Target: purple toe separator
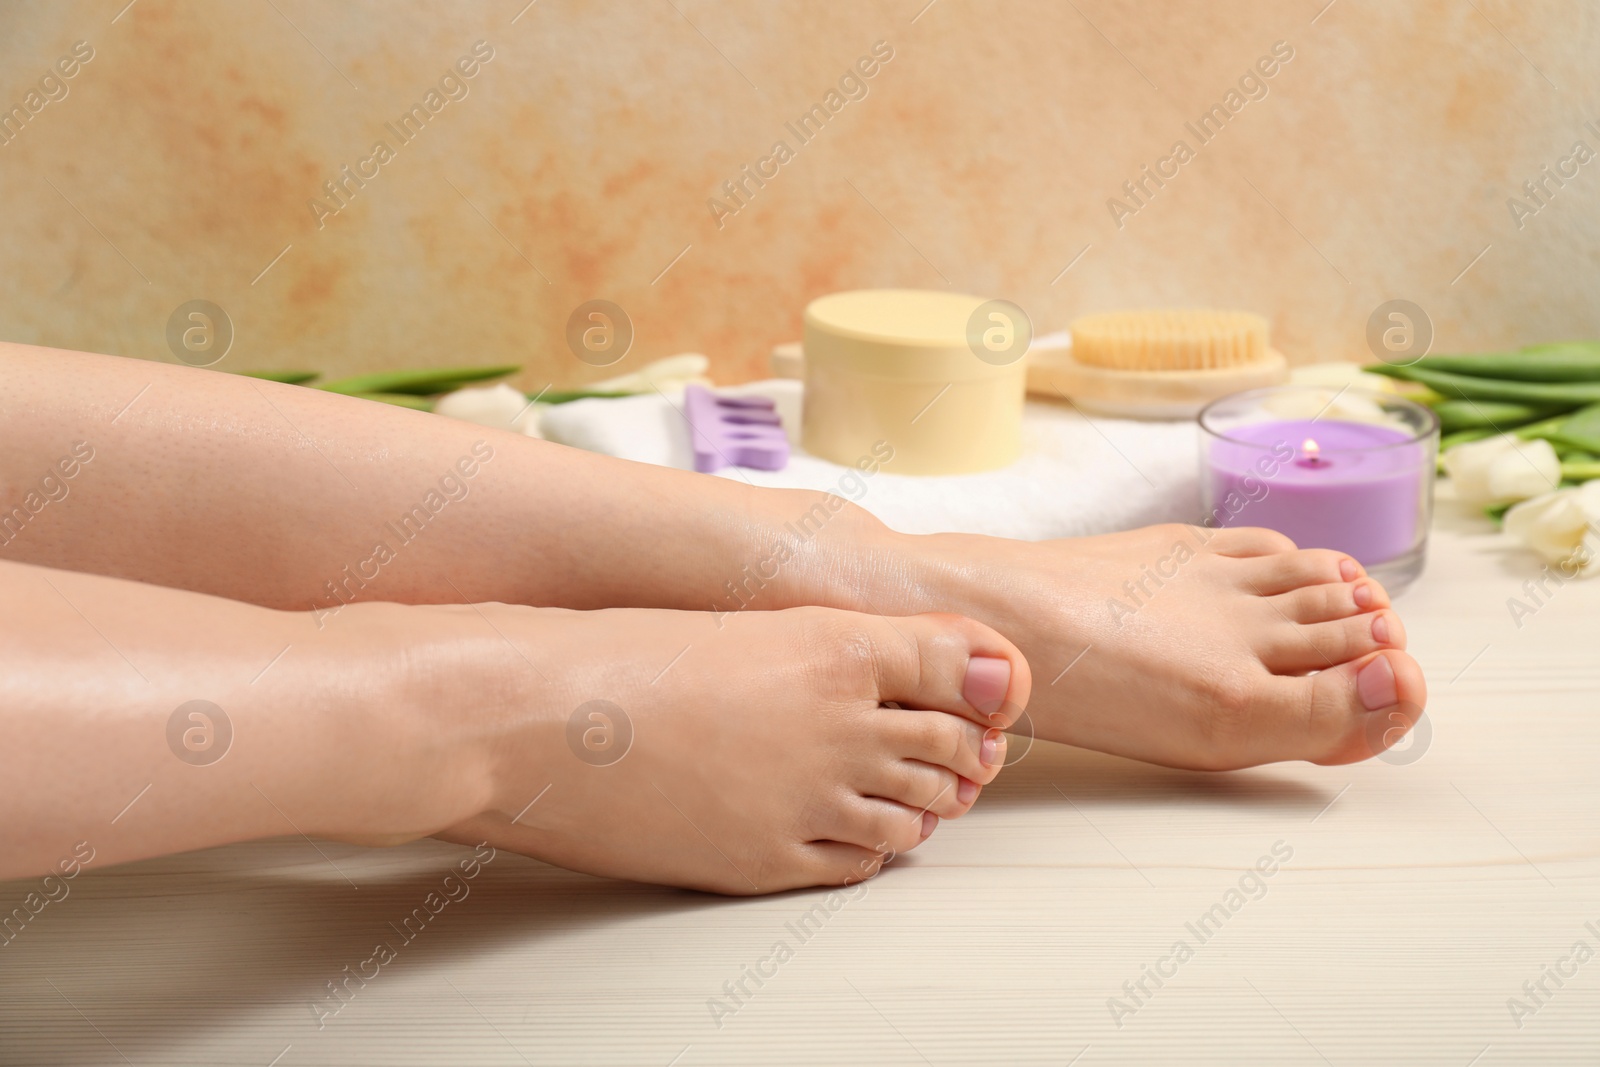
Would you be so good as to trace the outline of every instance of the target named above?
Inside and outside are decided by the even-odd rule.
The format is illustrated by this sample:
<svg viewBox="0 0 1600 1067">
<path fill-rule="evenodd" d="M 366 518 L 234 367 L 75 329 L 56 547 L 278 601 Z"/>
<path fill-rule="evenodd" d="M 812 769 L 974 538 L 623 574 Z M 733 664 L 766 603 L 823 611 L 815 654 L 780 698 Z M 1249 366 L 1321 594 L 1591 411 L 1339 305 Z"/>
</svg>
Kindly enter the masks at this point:
<svg viewBox="0 0 1600 1067">
<path fill-rule="evenodd" d="M 786 466 L 789 456 L 789 443 L 772 399 L 756 396 L 719 396 L 700 386 L 690 384 L 685 387 L 684 402 L 685 413 L 691 428 L 691 439 L 696 471 L 709 473 L 729 465 L 765 470 L 780 470 Z"/>
</svg>

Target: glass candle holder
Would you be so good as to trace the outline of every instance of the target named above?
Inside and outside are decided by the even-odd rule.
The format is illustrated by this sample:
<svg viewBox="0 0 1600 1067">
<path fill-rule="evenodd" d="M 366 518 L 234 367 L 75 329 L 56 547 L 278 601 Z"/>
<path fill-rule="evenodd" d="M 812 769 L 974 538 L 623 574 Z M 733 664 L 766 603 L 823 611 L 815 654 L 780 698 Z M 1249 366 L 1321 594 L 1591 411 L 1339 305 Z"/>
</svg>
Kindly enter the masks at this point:
<svg viewBox="0 0 1600 1067">
<path fill-rule="evenodd" d="M 1236 393 L 1213 402 L 1200 412 L 1202 524 L 1211 527 L 1264 526 L 1289 536 L 1300 548 L 1326 548 L 1350 554 L 1393 593 L 1409 585 L 1424 569 L 1439 436 L 1439 420 L 1432 410 L 1393 394 L 1350 388 L 1285 385 Z"/>
</svg>

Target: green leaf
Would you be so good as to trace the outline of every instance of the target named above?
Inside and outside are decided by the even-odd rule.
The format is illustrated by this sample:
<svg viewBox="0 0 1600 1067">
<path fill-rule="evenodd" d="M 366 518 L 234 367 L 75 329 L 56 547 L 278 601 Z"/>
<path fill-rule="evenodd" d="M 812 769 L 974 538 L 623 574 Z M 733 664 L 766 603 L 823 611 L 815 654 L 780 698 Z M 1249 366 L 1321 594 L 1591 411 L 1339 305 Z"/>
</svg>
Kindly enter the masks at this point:
<svg viewBox="0 0 1600 1067">
<path fill-rule="evenodd" d="M 465 385 L 514 374 L 522 368 L 518 364 L 482 367 L 457 367 L 380 372 L 341 379 L 316 386 L 331 392 L 350 394 L 369 393 L 404 394 L 427 396 L 448 392 Z"/>
<path fill-rule="evenodd" d="M 430 398 L 410 394 L 383 392 L 361 392 L 345 394 L 356 398 L 380 402 L 422 411 L 432 411 L 435 402 Z"/>
<path fill-rule="evenodd" d="M 1517 351 L 1468 354 L 1442 354 L 1425 356 L 1412 365 L 1427 370 L 1477 377 L 1535 382 L 1557 382 L 1600 381 L 1600 341 L 1565 341 L 1524 346 Z"/>
<path fill-rule="evenodd" d="M 539 403 L 552 404 L 562 404 L 581 399 L 598 398 L 610 399 L 637 396 L 639 393 L 616 391 L 601 391 L 579 389 L 566 391 L 548 391 L 542 394 L 527 394 L 530 400 L 537 399 Z"/>
<path fill-rule="evenodd" d="M 1535 405 L 1502 401 L 1447 398 L 1434 403 L 1433 407 L 1441 422 L 1441 430 L 1447 434 L 1460 430 L 1488 427 L 1498 432 L 1505 432 L 1533 421 L 1572 410 L 1575 405 Z"/>
<path fill-rule="evenodd" d="M 1461 374 L 1429 369 L 1420 365 L 1402 367 L 1379 364 L 1366 369 L 1387 376 L 1420 383 L 1443 395 L 1474 400 L 1504 401 L 1532 405 L 1572 406 L 1600 403 L 1600 380 L 1568 381 L 1559 382 L 1507 380 Z"/>
<path fill-rule="evenodd" d="M 1600 452 L 1600 403 L 1579 410 L 1566 419 L 1559 430 L 1559 435 L 1562 441 L 1591 452 Z"/>
<path fill-rule="evenodd" d="M 320 372 L 312 371 L 304 371 L 249 370 L 236 372 L 242 376 L 288 384 L 304 384 L 318 378 Z"/>
<path fill-rule="evenodd" d="M 1524 426 L 1515 431 L 1517 436 L 1527 439 L 1543 438 L 1554 444 L 1590 452 L 1600 453 L 1600 404 L 1593 404 L 1569 415 L 1547 419 Z"/>
</svg>

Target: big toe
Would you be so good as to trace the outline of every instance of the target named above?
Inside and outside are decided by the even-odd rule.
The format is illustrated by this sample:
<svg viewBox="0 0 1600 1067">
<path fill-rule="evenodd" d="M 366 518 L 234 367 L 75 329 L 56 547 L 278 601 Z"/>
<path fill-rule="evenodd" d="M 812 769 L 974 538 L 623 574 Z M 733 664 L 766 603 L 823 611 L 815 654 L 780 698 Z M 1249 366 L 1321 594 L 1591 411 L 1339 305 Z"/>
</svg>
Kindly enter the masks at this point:
<svg viewBox="0 0 1600 1067">
<path fill-rule="evenodd" d="M 1031 675 L 1026 660 L 1016 646 L 989 627 L 961 616 L 933 613 L 901 618 L 856 616 L 863 621 L 874 661 L 879 701 L 909 708 L 952 713 L 984 727 L 1010 728 L 1020 716 L 1031 694 Z"/>
<path fill-rule="evenodd" d="M 863 850 L 876 855 L 909 852 L 934 832 L 941 818 L 960 817 L 1004 764 L 1003 729 L 1015 723 L 1030 695 L 1031 677 L 1026 660 L 1013 644 L 985 625 L 951 614 L 886 617 L 821 609 L 796 609 L 791 617 L 803 622 L 804 639 L 820 653 L 814 663 L 819 697 L 851 708 L 844 749 L 834 766 L 839 778 L 805 817 L 804 832 L 814 858 L 830 871 L 842 858 L 858 866 Z"/>
<path fill-rule="evenodd" d="M 1418 723 L 1426 702 L 1426 685 L 1420 665 L 1403 651 L 1388 648 L 1303 678 L 1283 679 L 1281 698 L 1308 710 L 1305 752 L 1297 757 L 1328 765 L 1351 763 L 1370 758 L 1394 746 Z"/>
<path fill-rule="evenodd" d="M 870 712 L 862 727 L 876 742 L 860 746 L 867 759 L 859 771 L 858 787 L 864 796 L 890 801 L 916 812 L 944 818 L 958 818 L 970 808 L 982 786 L 992 781 L 1005 762 L 1006 730 L 1015 723 L 1030 695 L 1031 679 L 1027 662 L 1012 644 L 990 628 L 963 617 L 945 614 L 927 614 L 906 618 L 872 620 L 882 628 L 873 644 L 879 649 L 878 698 L 884 706 Z"/>
</svg>

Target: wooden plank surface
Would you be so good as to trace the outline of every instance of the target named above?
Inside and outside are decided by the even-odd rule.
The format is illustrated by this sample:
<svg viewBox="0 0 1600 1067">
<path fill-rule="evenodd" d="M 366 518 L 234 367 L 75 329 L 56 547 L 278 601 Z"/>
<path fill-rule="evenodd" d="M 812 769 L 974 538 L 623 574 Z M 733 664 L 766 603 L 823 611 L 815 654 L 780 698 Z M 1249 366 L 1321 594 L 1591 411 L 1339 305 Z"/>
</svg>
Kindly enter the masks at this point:
<svg viewBox="0 0 1600 1067">
<path fill-rule="evenodd" d="M 1340 768 L 1282 765 L 1229 775 L 1187 774 L 1040 743 L 985 794 L 974 812 L 847 898 L 804 892 L 743 902 L 589 878 L 502 853 L 409 942 L 393 931 L 468 850 L 431 842 L 382 851 L 282 839 L 84 873 L 0 951 L 0 1064 L 538 1064 L 973 1063 L 1442 1064 L 1600 1063 L 1600 958 L 1567 962 L 1537 1002 L 1523 991 L 1581 943 L 1600 953 L 1600 581 L 1564 587 L 1518 628 L 1506 604 L 1540 565 L 1444 507 L 1426 576 L 1397 602 L 1431 686 L 1431 739 L 1420 756 Z M 327 986 L 367 960 L 380 940 L 399 948 L 345 1003 L 330 998 Z M 1292 854 L 1258 884 L 1245 874 L 1275 849 Z M 759 965 L 768 974 L 735 1001 L 726 987 Z M 0 882 L 5 908 L 32 887 Z M 1510 997 L 1536 1009 L 1514 1020 Z"/>
</svg>

